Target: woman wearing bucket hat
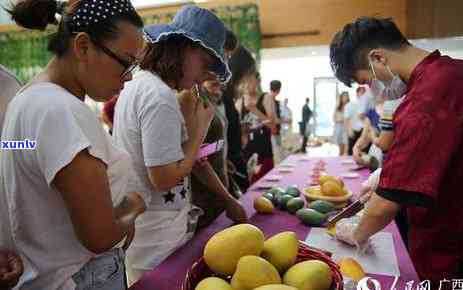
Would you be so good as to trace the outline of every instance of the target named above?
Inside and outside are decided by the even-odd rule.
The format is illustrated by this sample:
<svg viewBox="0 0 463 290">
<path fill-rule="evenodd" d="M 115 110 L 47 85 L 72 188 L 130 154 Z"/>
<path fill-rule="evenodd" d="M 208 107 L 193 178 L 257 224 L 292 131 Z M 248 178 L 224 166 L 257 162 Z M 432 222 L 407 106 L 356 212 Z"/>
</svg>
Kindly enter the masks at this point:
<svg viewBox="0 0 463 290">
<path fill-rule="evenodd" d="M 127 150 L 132 156 L 135 170 L 141 181 L 130 185 L 141 192 L 151 195 L 152 199 L 145 213 L 136 225 L 137 231 L 134 241 L 128 255 L 129 274 L 132 281 L 136 281 L 144 272 L 153 268 L 161 262 L 176 249 L 185 243 L 193 236 L 201 210 L 191 204 L 191 196 L 190 175 L 195 164 L 197 155 L 213 117 L 215 108 L 212 104 L 203 103 L 196 94 L 185 94 L 181 108 L 175 91 L 190 90 L 208 79 L 217 77 L 220 81 L 225 82 L 230 78 L 230 73 L 223 57 L 223 48 L 225 36 L 225 26 L 211 11 L 193 6 L 186 6 L 175 15 L 173 23 L 146 27 L 145 32 L 148 43 L 145 56 L 140 66 L 142 70 L 135 74 L 133 81 L 128 84 L 119 97 L 116 109 L 114 124 L 114 137 L 117 143 Z M 230 207 L 235 220 L 245 220 L 245 211 L 228 193 L 215 174 L 210 174 L 212 168 L 208 164 L 195 168 L 195 174 L 203 171 L 202 177 L 209 180 L 208 184 L 216 184 L 218 191 Z"/>
<path fill-rule="evenodd" d="M 121 290 L 125 288 L 124 253 L 119 244 L 127 236 L 133 234 L 134 220 L 144 209 L 144 203 L 138 194 L 126 191 L 128 176 L 132 171 L 129 153 L 115 147 L 95 115 L 84 102 L 86 96 L 101 103 L 118 92 L 132 77 L 131 71 L 138 65 L 137 57 L 143 47 L 142 20 L 128 0 L 71 0 L 64 3 L 51 0 L 26 0 L 15 3 L 9 11 L 14 21 L 25 28 L 43 30 L 50 24 L 58 24 L 57 30 L 51 37 L 47 48 L 53 55 L 46 68 L 32 80 L 10 101 L 5 118 L 2 133 L 4 140 L 24 140 L 29 150 L 4 150 L 0 156 L 0 250 L 2 257 L 0 263 L 0 288 L 5 289 L 1 282 L 8 280 L 7 287 L 17 282 L 11 276 L 19 276 L 22 267 L 16 264 L 16 271 L 11 271 L 12 264 L 10 252 L 17 252 L 24 265 L 24 273 L 20 278 L 15 289 L 81 290 L 101 289 Z M 54 14 L 60 14 L 62 18 L 56 19 Z"/>
</svg>

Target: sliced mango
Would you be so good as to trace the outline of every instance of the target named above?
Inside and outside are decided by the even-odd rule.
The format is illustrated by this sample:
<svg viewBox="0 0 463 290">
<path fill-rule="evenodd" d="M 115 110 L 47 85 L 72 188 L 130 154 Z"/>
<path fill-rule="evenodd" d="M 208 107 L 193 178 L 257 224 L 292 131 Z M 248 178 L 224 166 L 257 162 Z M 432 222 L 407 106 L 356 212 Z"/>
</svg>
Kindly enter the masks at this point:
<svg viewBox="0 0 463 290">
<path fill-rule="evenodd" d="M 327 234 L 334 237 L 336 234 L 336 227 L 334 226 L 333 226 L 326 228 L 326 230 Z"/>
<path fill-rule="evenodd" d="M 354 259 L 350 257 L 344 257 L 343 259 L 342 257 L 338 263 L 339 267 L 340 265 L 340 270 L 343 275 L 352 279 L 358 282 L 359 281 L 363 278 L 365 277 L 365 273 L 361 265 Z"/>
</svg>

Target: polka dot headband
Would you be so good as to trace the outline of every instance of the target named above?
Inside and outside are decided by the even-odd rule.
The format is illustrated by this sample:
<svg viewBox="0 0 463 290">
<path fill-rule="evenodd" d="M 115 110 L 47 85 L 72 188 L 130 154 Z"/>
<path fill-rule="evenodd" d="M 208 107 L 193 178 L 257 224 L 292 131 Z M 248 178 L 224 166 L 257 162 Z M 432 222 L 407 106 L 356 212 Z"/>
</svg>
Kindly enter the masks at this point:
<svg viewBox="0 0 463 290">
<path fill-rule="evenodd" d="M 82 31 L 82 29 L 90 26 L 107 20 L 112 17 L 126 13 L 130 11 L 134 11 L 134 8 L 129 0 L 84 0 L 71 19 L 72 29 L 73 32 Z"/>
</svg>

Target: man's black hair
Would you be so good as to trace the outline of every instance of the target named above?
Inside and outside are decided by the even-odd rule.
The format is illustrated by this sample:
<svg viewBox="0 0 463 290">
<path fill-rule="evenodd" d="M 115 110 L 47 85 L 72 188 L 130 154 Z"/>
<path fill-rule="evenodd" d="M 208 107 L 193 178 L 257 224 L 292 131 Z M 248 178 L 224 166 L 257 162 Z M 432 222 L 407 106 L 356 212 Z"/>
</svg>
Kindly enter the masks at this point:
<svg viewBox="0 0 463 290">
<path fill-rule="evenodd" d="M 270 83 L 270 90 L 274 92 L 279 92 L 281 89 L 281 85 L 282 87 L 281 81 L 277 80 L 272 80 Z"/>
<path fill-rule="evenodd" d="M 355 80 L 355 72 L 360 69 L 369 69 L 368 54 L 372 49 L 383 48 L 391 50 L 396 50 L 400 48 L 404 45 L 411 45 L 395 24 L 390 18 L 386 19 L 367 17 L 361 17 L 354 22 L 344 26 L 343 30 L 336 33 L 330 45 L 330 58 L 331 66 L 336 77 L 342 82 L 350 87 Z"/>
</svg>

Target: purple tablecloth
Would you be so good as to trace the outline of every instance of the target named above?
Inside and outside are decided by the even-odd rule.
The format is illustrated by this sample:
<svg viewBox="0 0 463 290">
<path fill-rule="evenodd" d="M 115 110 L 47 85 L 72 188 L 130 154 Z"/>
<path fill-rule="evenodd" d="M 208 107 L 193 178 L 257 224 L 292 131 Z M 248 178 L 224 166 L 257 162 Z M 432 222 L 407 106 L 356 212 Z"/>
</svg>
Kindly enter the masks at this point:
<svg viewBox="0 0 463 290">
<path fill-rule="evenodd" d="M 180 290 L 185 276 L 192 264 L 202 256 L 204 245 L 212 235 L 233 223 L 222 215 L 208 227 L 202 230 L 190 241 L 171 255 L 161 264 L 146 275 L 130 288 L 130 290 Z M 294 231 L 298 236 L 300 240 L 305 240 L 311 228 L 302 225 L 296 217 L 285 212 L 276 210 L 273 215 L 257 215 L 252 205 L 254 198 L 262 194 L 262 190 L 256 190 L 257 182 L 241 199 L 250 219 L 249 222 L 259 227 L 267 237 L 283 231 Z M 405 283 L 412 280 L 418 282 L 418 277 L 398 230 L 396 225 L 392 223 L 384 230 L 393 234 L 395 248 L 401 275 L 396 285 L 396 289 L 405 289 Z M 278 174 L 284 176 L 283 180 L 277 183 L 276 186 L 297 185 L 302 188 L 307 187 L 310 180 L 309 176 L 314 165 L 321 158 L 314 158 L 309 161 L 301 159 L 303 155 L 292 155 L 284 162 L 297 165 L 293 173 L 278 173 L 277 168 L 268 174 Z M 323 158 L 327 164 L 326 169 L 330 175 L 339 175 L 348 171 L 349 166 L 341 163 L 347 158 Z M 361 177 L 357 179 L 349 179 L 345 180 L 346 185 L 355 193 L 359 190 L 362 182 L 368 177 L 368 171 L 359 171 Z M 367 276 L 377 279 L 381 283 L 382 289 L 390 289 L 394 281 L 394 277 L 372 274 Z"/>
</svg>

